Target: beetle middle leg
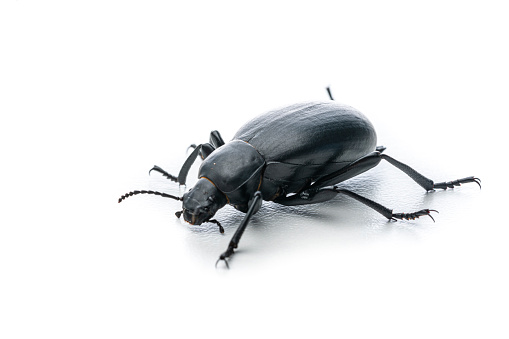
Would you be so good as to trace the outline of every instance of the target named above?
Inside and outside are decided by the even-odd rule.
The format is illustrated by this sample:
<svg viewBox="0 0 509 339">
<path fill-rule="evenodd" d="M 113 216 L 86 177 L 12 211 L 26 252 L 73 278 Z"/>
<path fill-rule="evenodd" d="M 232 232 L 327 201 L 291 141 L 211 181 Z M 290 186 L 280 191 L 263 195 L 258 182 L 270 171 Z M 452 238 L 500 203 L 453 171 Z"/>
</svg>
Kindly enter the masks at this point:
<svg viewBox="0 0 509 339">
<path fill-rule="evenodd" d="M 341 169 L 320 178 L 315 182 L 305 188 L 318 188 L 340 183 L 344 181 L 360 174 L 378 165 L 381 160 L 385 160 L 409 176 L 413 180 L 427 191 L 432 191 L 435 189 L 444 189 L 451 188 L 462 185 L 460 184 L 475 182 L 481 187 L 480 180 L 479 178 L 473 176 L 446 182 L 441 182 L 437 183 L 421 174 L 409 166 L 385 154 L 383 154 L 379 151 L 375 151 L 355 161 Z"/>
<path fill-rule="evenodd" d="M 352 198 L 373 209 L 388 219 L 395 221 L 398 219 L 412 220 L 427 215 L 434 220 L 430 213 L 439 211 L 429 209 L 425 209 L 410 213 L 393 213 L 393 210 L 386 207 L 376 202 L 351 191 L 340 188 L 336 186 L 329 186 L 316 189 L 309 189 L 298 194 L 282 199 L 281 198 L 276 201 L 281 204 L 289 206 L 318 203 L 330 200 L 338 194 L 343 194 Z"/>
<path fill-rule="evenodd" d="M 330 188 L 323 188 L 320 190 L 327 190 L 332 191 L 339 194 L 343 194 L 348 196 L 356 200 L 373 209 L 381 214 L 390 220 L 396 221 L 396 219 L 400 219 L 413 220 L 420 217 L 426 215 L 430 217 L 434 222 L 436 220 L 431 216 L 431 212 L 439 212 L 435 210 L 425 209 L 410 213 L 392 213 L 394 211 L 378 203 L 357 194 L 348 190 L 338 188 L 337 186 L 334 186 Z"/>
<path fill-rule="evenodd" d="M 360 174 L 378 165 L 382 159 L 387 161 L 402 171 L 406 174 L 427 191 L 431 191 L 437 188 L 446 189 L 466 183 L 475 182 L 480 186 L 480 179 L 473 177 L 469 177 L 447 182 L 434 183 L 434 181 L 422 175 L 409 166 L 400 162 L 389 156 L 375 151 L 350 164 L 339 170 L 324 176 L 306 186 L 301 191 L 293 195 L 279 197 L 273 201 L 285 205 L 297 205 L 317 203 L 326 201 L 331 199 L 338 194 L 345 194 L 374 209 L 386 217 L 390 220 L 403 219 L 414 219 L 426 215 L 431 217 L 430 212 L 437 211 L 426 209 L 411 213 L 394 213 L 389 209 L 375 202 L 348 190 L 340 189 L 336 186 L 329 186 L 340 183 Z"/>
</svg>

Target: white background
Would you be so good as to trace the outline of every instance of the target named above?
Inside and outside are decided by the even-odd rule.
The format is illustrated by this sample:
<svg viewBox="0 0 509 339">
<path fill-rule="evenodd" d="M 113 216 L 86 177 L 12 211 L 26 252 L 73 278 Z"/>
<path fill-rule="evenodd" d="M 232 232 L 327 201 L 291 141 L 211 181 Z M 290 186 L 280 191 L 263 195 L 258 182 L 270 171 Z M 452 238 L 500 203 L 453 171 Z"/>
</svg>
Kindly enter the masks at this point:
<svg viewBox="0 0 509 339">
<path fill-rule="evenodd" d="M 6 0 L 0 6 L 0 135 L 2 164 L 0 168 L 0 338 L 127 338 L 208 337 L 219 338 L 292 337 L 399 338 L 508 338 L 508 234 L 505 173 L 508 105 L 507 13 L 498 1 L 429 1 L 421 3 L 405 1 L 257 2 L 249 6 L 233 2 L 95 1 L 73 2 Z M 154 164 L 178 174 L 188 144 L 206 142 L 210 131 L 217 128 L 228 141 L 243 122 L 267 110 L 306 100 L 327 100 L 325 87 L 330 84 L 336 100 L 362 110 L 377 127 L 379 143 L 388 147 L 386 153 L 409 164 L 437 182 L 475 175 L 483 180 L 482 191 L 474 183 L 452 190 L 428 193 L 387 162 L 343 185 L 402 213 L 431 207 L 440 211 L 433 220 L 388 222 L 375 212 L 343 196 L 321 205 L 291 208 L 265 203 L 246 231 L 229 269 L 213 267 L 243 215 L 228 206 L 216 214 L 227 230 L 222 236 L 214 225 L 190 226 L 174 218 L 180 203 L 153 196 L 137 196 L 118 204 L 118 196 L 133 189 L 152 189 L 183 195 L 184 189 L 148 171 Z"/>
</svg>

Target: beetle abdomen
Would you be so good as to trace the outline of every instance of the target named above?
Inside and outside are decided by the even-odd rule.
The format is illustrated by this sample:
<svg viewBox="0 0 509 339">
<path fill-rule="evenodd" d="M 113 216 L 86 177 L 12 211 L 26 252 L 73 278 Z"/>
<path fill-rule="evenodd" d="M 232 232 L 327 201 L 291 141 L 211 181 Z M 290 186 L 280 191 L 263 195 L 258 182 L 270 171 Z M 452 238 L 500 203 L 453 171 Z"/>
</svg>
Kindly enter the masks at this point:
<svg viewBox="0 0 509 339">
<path fill-rule="evenodd" d="M 265 158 L 266 162 L 277 161 L 295 164 L 323 164 L 332 161 L 352 161 L 374 149 L 376 144 L 376 134 L 373 126 L 363 114 L 351 107 L 332 102 L 310 102 L 295 105 L 272 111 L 257 117 L 244 125 L 236 134 L 233 139 L 239 139 L 247 142 L 257 149 Z"/>
<path fill-rule="evenodd" d="M 310 102 L 294 105 L 266 113 L 257 117 L 244 125 L 233 138 L 248 142 L 264 157 L 267 164 L 264 175 L 264 185 L 273 186 L 268 191 L 274 190 L 278 186 L 285 186 L 285 192 L 290 193 L 296 191 L 307 181 L 316 179 L 341 168 L 374 150 L 376 145 L 376 132 L 370 121 L 361 113 L 354 108 L 329 101 L 331 102 Z"/>
</svg>

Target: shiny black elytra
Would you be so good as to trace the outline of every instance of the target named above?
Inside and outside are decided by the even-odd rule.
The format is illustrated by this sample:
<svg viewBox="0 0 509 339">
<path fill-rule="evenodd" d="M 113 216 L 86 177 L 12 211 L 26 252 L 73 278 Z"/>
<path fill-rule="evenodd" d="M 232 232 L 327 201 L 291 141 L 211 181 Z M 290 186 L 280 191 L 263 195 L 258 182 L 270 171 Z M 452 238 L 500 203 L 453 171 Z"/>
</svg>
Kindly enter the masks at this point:
<svg viewBox="0 0 509 339">
<path fill-rule="evenodd" d="M 382 160 L 387 161 L 405 173 L 427 191 L 450 188 L 475 181 L 480 187 L 480 179 L 473 176 L 447 182 L 435 183 L 410 167 L 383 153 L 386 147 L 376 145 L 376 135 L 374 127 L 363 114 L 351 107 L 329 101 L 325 102 L 307 102 L 275 110 L 259 116 L 245 124 L 235 135 L 230 142 L 225 143 L 217 130 L 210 133 L 210 142 L 196 146 L 185 162 L 178 176 L 173 176 L 156 165 L 151 169 L 180 184 L 185 185 L 187 173 L 199 154 L 203 160 L 195 186 L 181 197 L 159 192 L 143 190 L 129 192 L 119 198 L 119 203 L 129 196 L 140 194 L 152 194 L 183 201 L 183 210 L 175 213 L 177 217 L 183 216 L 185 221 L 193 225 L 199 225 L 205 222 L 215 223 L 223 234 L 224 230 L 218 221 L 212 218 L 218 210 L 228 204 L 246 213 L 226 250 L 217 261 L 223 260 L 228 268 L 227 258 L 232 256 L 250 219 L 259 209 L 264 199 L 288 206 L 318 203 L 329 200 L 338 194 L 344 194 L 375 210 L 390 220 L 403 219 L 413 219 L 430 214 L 436 210 L 425 209 L 411 213 L 394 213 L 388 208 L 348 190 L 342 189 L 337 185 L 374 167 Z M 332 96 L 328 87 L 327 90 L 332 101 Z"/>
</svg>

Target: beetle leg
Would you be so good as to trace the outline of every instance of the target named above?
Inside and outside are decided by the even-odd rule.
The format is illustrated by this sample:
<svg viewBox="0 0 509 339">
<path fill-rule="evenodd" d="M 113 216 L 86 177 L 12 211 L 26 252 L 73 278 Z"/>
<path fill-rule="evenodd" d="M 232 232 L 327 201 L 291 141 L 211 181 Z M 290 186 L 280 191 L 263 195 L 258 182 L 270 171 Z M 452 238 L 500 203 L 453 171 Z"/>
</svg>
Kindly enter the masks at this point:
<svg viewBox="0 0 509 339">
<path fill-rule="evenodd" d="M 400 219 L 413 220 L 420 217 L 426 215 L 430 217 L 434 221 L 436 220 L 431 216 L 431 212 L 439 212 L 435 210 L 425 209 L 416 212 L 410 213 L 393 213 L 393 210 L 383 206 L 378 203 L 357 194 L 348 190 L 340 189 L 335 186 L 331 188 L 322 188 L 325 189 L 332 190 L 338 193 L 344 194 L 360 202 L 369 207 L 370 207 L 384 216 L 389 220 L 396 221 L 396 219 Z"/>
<path fill-rule="evenodd" d="M 385 148 L 381 147 L 377 147 L 377 151 L 371 153 L 357 160 L 337 171 L 324 176 L 320 178 L 315 182 L 304 189 L 325 187 L 333 184 L 337 184 L 360 174 L 378 165 L 382 159 L 387 161 L 394 166 L 402 171 L 427 191 L 432 191 L 436 188 L 446 189 L 466 183 L 475 182 L 480 186 L 480 179 L 475 177 L 469 177 L 447 182 L 434 183 L 434 181 L 426 177 L 407 165 L 385 154 L 380 154 Z"/>
<path fill-rule="evenodd" d="M 209 144 L 202 144 L 202 149 L 204 145 L 208 149 L 204 152 L 203 148 L 200 153 L 201 156 L 203 160 L 214 150 L 224 145 L 225 143 L 219 132 L 215 130 L 210 133 L 209 142 Z M 188 151 L 190 148 L 194 149 L 199 146 L 195 144 L 191 144 L 187 149 Z"/>
<path fill-rule="evenodd" d="M 209 140 L 210 144 L 215 148 L 218 148 L 224 145 L 225 143 L 219 132 L 216 130 L 215 130 L 211 132 Z"/>
<path fill-rule="evenodd" d="M 153 165 L 155 166 L 149 171 L 149 176 L 151 172 L 152 171 L 156 171 L 160 173 L 164 176 L 171 180 L 172 181 L 177 182 L 177 177 L 174 176 L 170 174 L 158 166 L 157 165 Z"/>
<path fill-rule="evenodd" d="M 160 167 L 156 165 L 149 171 L 149 173 L 154 170 L 162 174 L 162 175 L 175 182 L 177 182 L 181 185 L 185 185 L 188 173 L 191 167 L 199 154 L 203 160 L 209 156 L 213 151 L 219 147 L 223 146 L 225 143 L 222 138 L 218 131 L 212 131 L 210 135 L 210 143 L 206 143 L 198 145 L 192 144 L 187 148 L 193 148 L 193 150 L 184 163 L 179 173 L 178 177 L 173 176 L 164 170 Z"/>
<path fill-rule="evenodd" d="M 188 157 L 182 167 L 180 171 L 177 179 L 180 185 L 185 185 L 188 173 L 196 158 L 200 155 L 203 160 L 209 156 L 215 149 L 215 147 L 208 143 L 204 143 L 206 144 L 201 144 L 196 146 L 193 151 Z"/>
<path fill-rule="evenodd" d="M 201 146 L 203 145 L 198 145 L 188 157 L 184 163 L 180 171 L 177 179 L 179 184 L 181 185 L 185 185 L 187 175 L 190 169 L 197 157 L 200 152 L 202 147 Z"/>
<path fill-rule="evenodd" d="M 313 188 L 317 189 L 321 187 L 327 187 L 327 186 L 340 183 L 358 175 L 378 165 L 382 159 L 380 154 L 377 150 L 353 162 L 339 170 L 326 175 L 320 178 L 310 185 L 304 189 Z"/>
<path fill-rule="evenodd" d="M 190 146 L 189 145 L 186 151 L 186 152 L 189 151 L 190 148 L 194 149 L 193 150 L 198 146 L 195 144 L 191 144 Z"/>
<path fill-rule="evenodd" d="M 400 220 L 404 219 L 409 220 L 414 220 L 420 217 L 421 216 L 428 216 L 435 222 L 434 218 L 432 217 L 431 212 L 433 212 L 440 213 L 436 210 L 425 209 L 412 213 L 394 213 L 392 214 L 392 218 L 389 220 L 398 221 L 395 219 L 400 219 Z"/>
<path fill-rule="evenodd" d="M 409 166 L 396 160 L 393 158 L 385 154 L 381 154 L 381 158 L 387 161 L 394 166 L 402 171 L 406 174 L 418 184 L 426 190 L 429 191 L 433 190 L 433 186 L 434 184 L 432 180 L 419 173 Z"/>
<path fill-rule="evenodd" d="M 327 87 L 326 89 L 328 93 L 330 100 L 334 100 L 331 92 L 330 87 Z"/>
<path fill-rule="evenodd" d="M 419 173 L 409 166 L 396 160 L 393 158 L 385 154 L 380 154 L 381 158 L 387 161 L 402 171 L 406 174 L 427 191 L 432 191 L 436 188 L 444 189 L 451 188 L 455 186 L 459 186 L 464 183 L 476 182 L 481 188 L 480 179 L 472 176 L 465 178 L 447 182 L 434 183 L 434 181 L 430 179 Z"/>
<path fill-rule="evenodd" d="M 479 185 L 480 189 L 481 187 L 481 181 L 480 179 L 473 176 L 469 177 L 467 177 L 462 179 L 458 179 L 453 181 L 436 183 L 434 184 L 433 188 L 438 188 L 442 189 L 453 188 L 456 186 L 461 186 L 461 184 L 474 182 Z"/>
<path fill-rule="evenodd" d="M 289 206 L 297 205 L 318 203 L 330 200 L 338 194 L 344 194 L 373 209 L 385 217 L 390 220 L 396 221 L 396 219 L 403 219 L 412 220 L 420 217 L 426 215 L 430 216 L 434 220 L 430 213 L 439 211 L 426 209 L 411 213 L 395 213 L 390 209 L 374 201 L 357 194 L 349 190 L 341 189 L 336 186 L 328 186 L 316 189 L 309 189 L 300 193 L 284 199 L 279 199 L 275 202 L 285 205 L 291 205 Z"/>
<path fill-rule="evenodd" d="M 255 193 L 248 210 L 241 223 L 237 229 L 228 246 L 226 251 L 220 255 L 219 259 L 216 262 L 216 268 L 219 261 L 224 261 L 227 268 L 229 268 L 229 265 L 227 259 L 233 255 L 234 251 L 238 246 L 238 244 L 252 216 L 252 215 L 256 213 L 260 207 L 262 202 L 262 196 L 260 191 L 255 192 Z"/>
</svg>

